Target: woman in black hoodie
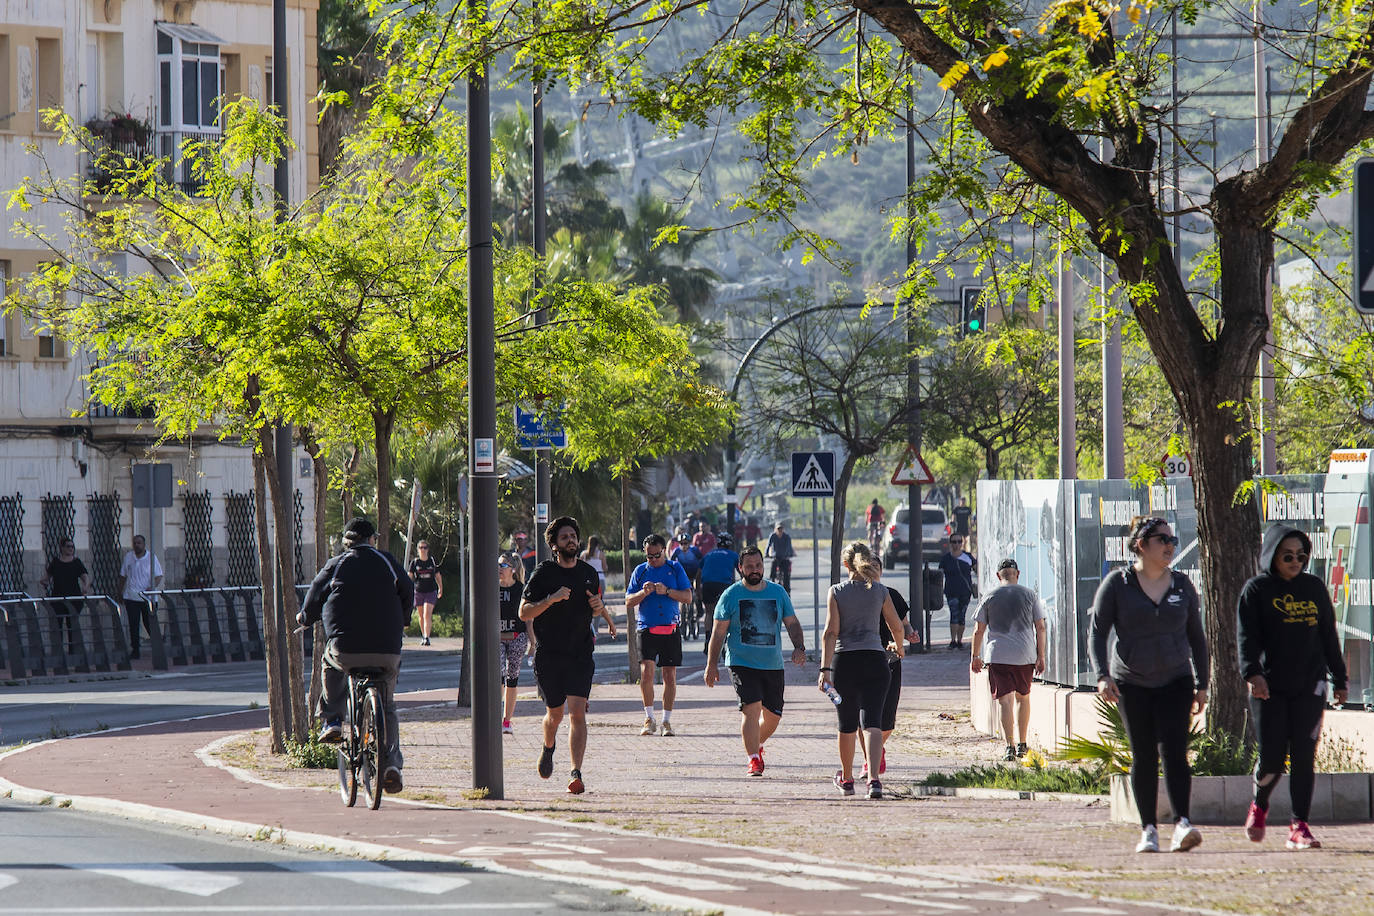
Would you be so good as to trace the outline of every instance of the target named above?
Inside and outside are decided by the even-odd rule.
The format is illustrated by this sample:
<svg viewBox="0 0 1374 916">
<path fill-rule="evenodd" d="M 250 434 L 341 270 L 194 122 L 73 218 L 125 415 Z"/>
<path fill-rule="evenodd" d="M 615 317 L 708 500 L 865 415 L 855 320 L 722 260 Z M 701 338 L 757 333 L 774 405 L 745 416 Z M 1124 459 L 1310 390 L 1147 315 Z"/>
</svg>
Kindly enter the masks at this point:
<svg viewBox="0 0 1374 916">
<path fill-rule="evenodd" d="M 1292 821 L 1287 846 L 1290 850 L 1320 847 L 1307 825 L 1314 785 L 1314 760 L 1326 702 L 1328 671 L 1334 700 L 1339 705 L 1347 699 L 1347 672 L 1336 631 L 1334 611 L 1326 587 L 1318 577 L 1304 571 L 1312 550 L 1309 537 L 1298 529 L 1276 523 L 1265 532 L 1259 563 L 1260 573 L 1245 584 L 1238 603 L 1238 645 L 1240 670 L 1248 685 L 1252 715 L 1259 741 L 1259 756 L 1254 775 L 1254 798 L 1246 820 L 1247 837 L 1256 843 L 1263 839 L 1270 796 L 1284 768 L 1285 758 L 1291 759 L 1290 782 Z"/>
</svg>

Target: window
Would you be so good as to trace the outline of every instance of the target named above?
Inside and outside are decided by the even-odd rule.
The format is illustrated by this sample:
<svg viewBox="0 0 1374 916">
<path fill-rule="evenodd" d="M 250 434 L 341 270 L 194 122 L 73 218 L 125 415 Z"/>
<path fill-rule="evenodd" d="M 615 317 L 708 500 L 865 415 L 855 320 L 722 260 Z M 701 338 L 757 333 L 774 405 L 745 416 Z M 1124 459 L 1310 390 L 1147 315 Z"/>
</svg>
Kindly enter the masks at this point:
<svg viewBox="0 0 1374 916">
<path fill-rule="evenodd" d="M 50 332 L 38 335 L 38 357 L 43 358 L 64 358 L 66 354 L 65 342 L 61 338 L 54 335 Z"/>
<path fill-rule="evenodd" d="M 199 27 L 159 22 L 157 40 L 158 92 L 159 106 L 158 127 L 178 132 L 218 132 L 220 119 L 219 102 L 224 87 L 219 48 L 222 41 Z"/>
<path fill-rule="evenodd" d="M 36 127 L 43 132 L 51 129 L 44 122 L 43 110 L 63 107 L 61 41 L 56 38 L 38 38 L 36 42 L 37 56 L 35 69 L 36 83 Z"/>
<path fill-rule="evenodd" d="M 12 70 L 10 36 L 0 34 L 0 130 L 9 131 L 15 130 L 14 117 L 14 107 L 15 103 L 11 75 Z"/>
</svg>

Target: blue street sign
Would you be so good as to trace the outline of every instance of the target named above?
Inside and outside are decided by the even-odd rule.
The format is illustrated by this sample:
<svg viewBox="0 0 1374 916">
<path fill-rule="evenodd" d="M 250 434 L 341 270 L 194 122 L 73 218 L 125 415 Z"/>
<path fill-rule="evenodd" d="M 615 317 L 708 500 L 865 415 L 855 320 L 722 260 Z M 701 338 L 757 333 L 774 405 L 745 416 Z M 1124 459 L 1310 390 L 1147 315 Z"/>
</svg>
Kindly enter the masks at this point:
<svg viewBox="0 0 1374 916">
<path fill-rule="evenodd" d="M 1355 164 L 1352 200 L 1353 204 L 1352 223 L 1353 234 L 1352 249 L 1354 258 L 1353 271 L 1353 302 L 1357 311 L 1367 314 L 1374 314 L 1374 158 L 1362 158 Z"/>
<path fill-rule="evenodd" d="M 543 415 L 533 410 L 528 410 L 516 405 L 515 410 L 515 422 L 518 447 L 527 449 L 567 448 L 566 432 L 556 411 Z"/>
<path fill-rule="evenodd" d="M 833 452 L 791 452 L 792 483 L 792 496 L 797 497 L 826 498 L 834 497 L 835 457 Z"/>
</svg>

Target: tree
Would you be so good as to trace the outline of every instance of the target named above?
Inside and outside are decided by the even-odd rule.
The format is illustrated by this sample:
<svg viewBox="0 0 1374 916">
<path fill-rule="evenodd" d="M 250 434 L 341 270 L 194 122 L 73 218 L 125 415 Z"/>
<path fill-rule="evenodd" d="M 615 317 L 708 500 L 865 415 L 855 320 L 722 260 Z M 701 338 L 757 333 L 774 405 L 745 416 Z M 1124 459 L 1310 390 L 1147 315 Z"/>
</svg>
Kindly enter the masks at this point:
<svg viewBox="0 0 1374 916">
<path fill-rule="evenodd" d="M 534 69 L 580 84 L 597 82 L 609 96 L 671 132 L 728 115 L 752 144 L 757 166 L 740 204 L 827 252 L 824 232 L 794 223 L 798 206 L 806 200 L 805 171 L 821 157 L 856 156 L 867 143 L 892 137 L 913 87 L 928 74 L 959 104 L 929 122 L 927 178 L 911 190 L 916 219 L 900 228 L 926 238 L 939 202 L 954 196 L 972 210 L 1062 233 L 1067 250 L 1097 249 L 1111 266 L 1175 399 L 1192 451 L 1208 638 L 1212 644 L 1216 690 L 1208 714 L 1209 728 L 1243 732 L 1246 700 L 1223 647 L 1234 644 L 1236 600 L 1259 545 L 1259 518 L 1241 495 L 1252 474 L 1255 426 L 1250 417 L 1258 357 L 1268 332 L 1264 281 L 1273 263 L 1275 233 L 1287 220 L 1308 216 L 1315 200 L 1339 187 L 1341 160 L 1374 134 L 1374 113 L 1366 106 L 1374 64 L 1374 37 L 1368 5 L 1315 4 L 1284 11 L 1257 31 L 1284 53 L 1295 83 L 1307 93 L 1281 129 L 1268 161 L 1204 175 L 1187 206 L 1210 221 L 1215 241 L 1205 256 L 1217 284 L 1213 314 L 1198 313 L 1191 266 L 1170 242 L 1164 199 L 1154 181 L 1166 166 L 1158 138 L 1175 130 L 1157 41 L 1172 21 L 1252 33 L 1249 13 L 1212 0 L 1131 4 L 1121 17 L 1106 5 L 1056 3 L 1040 15 L 997 0 L 956 0 L 936 6 L 871 0 L 792 6 L 779 1 L 743 8 L 667 70 L 643 66 L 646 50 L 672 18 L 696 14 L 694 2 L 646 6 L 622 0 L 585 0 L 554 6 L 511 0 L 488 9 L 489 23 L 463 22 L 476 40 L 451 43 L 440 52 L 454 73 L 490 61 L 506 47 L 520 47 L 514 69 L 522 78 Z M 401 33 L 453 25 L 462 13 L 438 14 L 436 2 L 430 19 L 392 20 Z M 845 51 L 838 67 L 826 52 Z"/>
<path fill-rule="evenodd" d="M 821 434 L 841 441 L 845 456 L 835 478 L 831 538 L 831 582 L 840 581 L 848 484 L 858 463 L 894 442 L 904 440 L 910 405 L 906 392 L 906 360 L 905 321 L 879 305 L 862 316 L 827 310 L 801 317 L 782 327 L 757 351 L 747 375 L 743 431 L 751 440 L 777 443 Z"/>
</svg>

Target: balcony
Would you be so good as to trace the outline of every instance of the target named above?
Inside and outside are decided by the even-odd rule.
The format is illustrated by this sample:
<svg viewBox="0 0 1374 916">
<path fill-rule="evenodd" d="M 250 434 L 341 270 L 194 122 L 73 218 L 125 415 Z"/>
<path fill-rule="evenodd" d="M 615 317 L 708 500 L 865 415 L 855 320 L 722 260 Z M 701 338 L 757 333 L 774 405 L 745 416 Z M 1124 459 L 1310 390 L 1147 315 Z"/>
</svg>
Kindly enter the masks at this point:
<svg viewBox="0 0 1374 916">
<path fill-rule="evenodd" d="M 129 114 L 111 116 L 107 118 L 94 118 L 86 122 L 85 127 L 91 134 L 94 144 L 91 158 L 87 168 L 87 177 L 95 183 L 97 190 L 103 193 L 110 189 L 114 175 L 108 166 L 115 165 L 108 160 L 110 155 L 141 163 L 148 162 L 156 156 L 152 123 Z"/>
<path fill-rule="evenodd" d="M 223 136 L 219 130 L 160 130 L 156 132 L 157 155 L 164 160 L 163 177 L 165 181 L 176 184 L 184 193 L 198 195 L 204 192 L 204 182 L 194 174 L 192 159 L 185 156 L 183 146 L 188 141 L 193 143 L 206 142 L 217 144 L 221 142 Z"/>
</svg>

